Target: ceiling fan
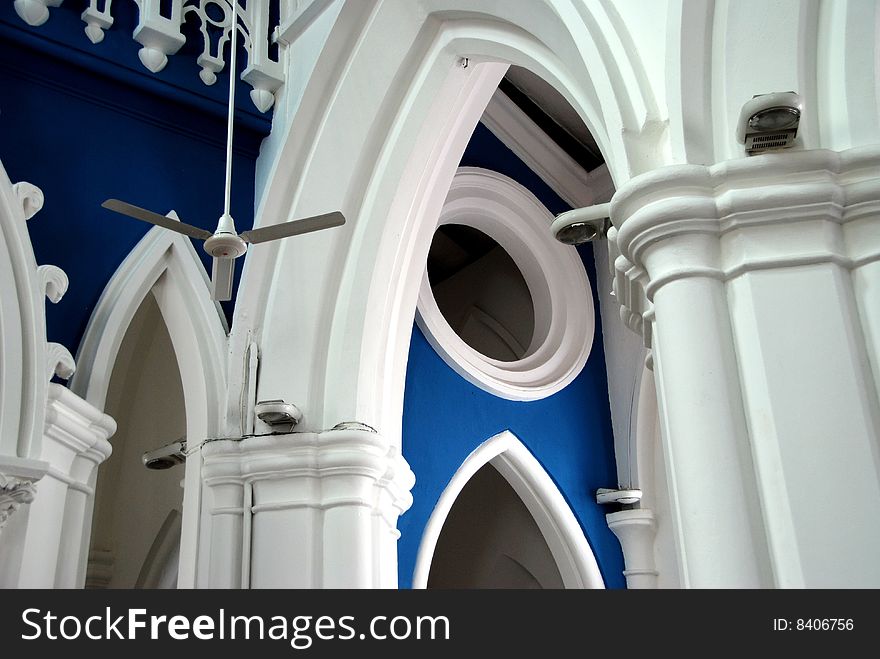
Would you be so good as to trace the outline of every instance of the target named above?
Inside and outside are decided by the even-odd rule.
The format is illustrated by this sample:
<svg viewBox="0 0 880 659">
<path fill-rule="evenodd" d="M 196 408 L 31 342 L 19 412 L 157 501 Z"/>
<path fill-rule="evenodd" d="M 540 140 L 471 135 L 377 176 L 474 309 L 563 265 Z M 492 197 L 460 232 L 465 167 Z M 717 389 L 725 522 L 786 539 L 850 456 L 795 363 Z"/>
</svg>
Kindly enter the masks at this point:
<svg viewBox="0 0 880 659">
<path fill-rule="evenodd" d="M 209 231 L 116 199 L 108 199 L 102 203 L 102 207 L 126 216 L 171 230 L 195 239 L 204 240 L 204 250 L 214 258 L 211 279 L 212 298 L 219 301 L 231 300 L 235 259 L 245 254 L 249 244 L 257 244 L 343 225 L 345 221 L 343 214 L 337 211 L 263 227 L 237 233 L 230 212 L 232 162 L 232 147 L 236 69 L 236 36 L 238 31 L 237 0 L 230 0 L 232 11 L 231 24 L 229 104 L 228 108 L 224 210 L 213 233 Z"/>
</svg>

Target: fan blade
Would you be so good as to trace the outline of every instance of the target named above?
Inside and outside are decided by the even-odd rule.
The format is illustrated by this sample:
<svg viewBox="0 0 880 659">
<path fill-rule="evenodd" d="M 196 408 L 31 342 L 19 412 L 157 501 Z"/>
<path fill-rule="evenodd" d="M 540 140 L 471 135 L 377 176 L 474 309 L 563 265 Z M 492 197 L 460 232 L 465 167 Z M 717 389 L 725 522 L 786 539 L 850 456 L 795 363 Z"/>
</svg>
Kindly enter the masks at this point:
<svg viewBox="0 0 880 659">
<path fill-rule="evenodd" d="M 235 258 L 214 258 L 213 262 L 211 282 L 212 284 L 212 299 L 219 301 L 227 301 L 231 299 L 232 292 Z"/>
<path fill-rule="evenodd" d="M 340 211 L 325 214 L 264 227 L 242 232 L 239 236 L 247 242 L 254 244 L 307 233 L 343 225 L 346 220 Z"/>
<path fill-rule="evenodd" d="M 193 238 L 204 240 L 211 237 L 212 233 L 208 231 L 170 218 L 116 199 L 109 199 L 102 203 L 102 207 L 138 220 L 159 226 Z"/>
</svg>

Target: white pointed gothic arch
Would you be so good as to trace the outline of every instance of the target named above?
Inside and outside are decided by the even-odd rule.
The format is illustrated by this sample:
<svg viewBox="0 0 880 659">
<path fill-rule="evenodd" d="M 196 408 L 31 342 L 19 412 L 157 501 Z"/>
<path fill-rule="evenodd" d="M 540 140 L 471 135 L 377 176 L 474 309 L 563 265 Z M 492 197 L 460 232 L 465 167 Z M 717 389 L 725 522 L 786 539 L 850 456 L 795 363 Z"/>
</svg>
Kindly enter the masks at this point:
<svg viewBox="0 0 880 659">
<path fill-rule="evenodd" d="M 36 263 L 26 223 L 43 205 L 43 194 L 37 187 L 24 182 L 13 185 L 0 162 L 0 352 L 0 456 L 13 456 L 24 459 L 39 459 L 41 451 L 42 425 L 48 385 L 52 372 L 46 378 L 47 358 L 46 333 L 44 309 L 45 287 L 40 284 L 41 272 Z"/>
<path fill-rule="evenodd" d="M 79 368 L 71 383 L 72 390 L 99 409 L 104 409 L 110 380 L 120 347 L 133 317 L 147 295 L 154 295 L 172 342 L 183 387 L 187 436 L 190 448 L 206 438 L 219 436 L 223 421 L 224 400 L 226 389 L 226 356 L 227 340 L 225 320 L 218 304 L 211 299 L 207 275 L 190 240 L 173 232 L 156 227 L 148 232 L 120 266 L 106 287 L 91 317 L 77 356 Z M 194 586 L 199 527 L 201 459 L 189 459 L 186 466 L 184 505 L 184 523 L 182 532 L 179 583 L 181 587 Z"/>
<path fill-rule="evenodd" d="M 604 3 L 573 3 L 562 0 L 529 3 L 528 11 L 519 3 L 443 0 L 416 3 L 344 3 L 302 97 L 291 99 L 296 109 L 293 127 L 286 136 L 281 122 L 265 144 L 259 188 L 265 190 L 257 215 L 258 225 L 339 206 L 350 220 L 344 229 L 277 244 L 257 246 L 248 256 L 234 326 L 233 355 L 245 351 L 249 332 L 257 332 L 264 352 L 259 397 L 295 400 L 305 413 L 304 424 L 317 430 L 351 418 L 369 424 L 398 443 L 408 346 L 423 268 L 440 209 L 466 143 L 509 64 L 518 64 L 540 74 L 566 97 L 593 132 L 616 178 L 625 180 L 635 171 L 653 166 L 647 159 L 633 160 L 629 151 L 645 140 L 662 140 L 655 96 L 618 15 Z M 311 377 L 290 379 L 291 368 Z M 368 54 L 379 48 L 384 56 L 378 59 Z"/>
<path fill-rule="evenodd" d="M 511 431 L 504 431 L 486 441 L 473 451 L 455 473 L 441 495 L 424 530 L 418 552 L 413 578 L 413 588 L 426 588 L 431 565 L 436 547 L 445 522 L 458 496 L 476 472 L 488 463 L 495 467 L 519 496 L 534 519 L 550 550 L 558 568 L 565 588 L 605 588 L 604 583 L 592 550 L 575 516 L 549 475 L 522 442 Z"/>
</svg>

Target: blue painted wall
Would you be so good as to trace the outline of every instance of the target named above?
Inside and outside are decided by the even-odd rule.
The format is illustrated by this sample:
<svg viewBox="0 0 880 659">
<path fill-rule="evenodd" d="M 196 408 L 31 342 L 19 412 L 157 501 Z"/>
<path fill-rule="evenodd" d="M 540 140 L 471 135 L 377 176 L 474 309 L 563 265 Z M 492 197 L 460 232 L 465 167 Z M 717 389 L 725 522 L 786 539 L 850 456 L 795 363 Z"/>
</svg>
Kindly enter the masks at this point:
<svg viewBox="0 0 880 659">
<path fill-rule="evenodd" d="M 66 3 L 53 11 L 48 23 L 32 29 L 15 15 L 11 1 L 0 5 L 0 157 L 12 181 L 27 180 L 45 192 L 45 208 L 28 223 L 37 263 L 61 266 L 70 277 L 70 288 L 61 303 L 47 306 L 48 337 L 75 352 L 99 296 L 120 263 L 150 227 L 99 208 L 102 200 L 113 196 L 164 214 L 173 207 L 184 221 L 213 230 L 223 205 L 226 73 L 209 89 L 198 80 L 194 56 L 181 53 L 173 57 L 166 70 L 157 75 L 145 71 L 137 59 L 138 44 L 131 39 L 132 15 L 123 12 L 102 43 L 94 46 L 84 36 L 76 3 Z M 240 230 L 252 227 L 254 208 L 254 170 L 261 140 L 268 132 L 270 122 L 252 107 L 237 114 L 232 213 Z M 246 87 L 241 86 L 239 105 L 249 102 Z M 211 262 L 195 242 L 209 272 Z M 132 11 L 134 3 L 120 3 L 120 9 Z M 226 303 L 225 312 L 231 315 L 231 303 Z"/>
<path fill-rule="evenodd" d="M 512 402 L 496 397 L 467 382 L 441 360 L 418 328 L 414 328 L 409 355 L 403 415 L 403 453 L 416 475 L 413 506 L 399 521 L 399 583 L 402 588 L 410 588 L 421 535 L 442 491 L 461 464 L 478 445 L 501 431 L 511 430 L 533 453 L 560 489 L 580 523 L 595 554 L 606 585 L 610 588 L 625 588 L 622 553 L 618 542 L 607 526 L 604 515 L 613 510 L 595 503 L 595 489 L 617 484 L 599 308 L 595 293 L 595 271 L 591 247 L 578 248 L 594 289 L 594 306 L 597 318 L 594 340 L 588 363 L 579 376 L 561 392 L 540 401 Z M 487 168 L 506 174 L 531 190 L 554 215 L 569 207 L 481 124 L 474 133 L 460 164 Z"/>
</svg>

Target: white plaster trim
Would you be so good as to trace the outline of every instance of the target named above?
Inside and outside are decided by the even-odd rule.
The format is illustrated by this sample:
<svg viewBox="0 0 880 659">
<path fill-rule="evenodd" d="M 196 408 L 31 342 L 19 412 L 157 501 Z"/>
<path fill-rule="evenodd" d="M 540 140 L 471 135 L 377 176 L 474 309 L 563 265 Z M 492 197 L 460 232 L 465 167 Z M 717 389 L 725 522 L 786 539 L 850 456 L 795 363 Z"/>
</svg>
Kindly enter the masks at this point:
<svg viewBox="0 0 880 659">
<path fill-rule="evenodd" d="M 880 147 L 873 145 L 840 152 L 825 150 L 791 151 L 723 162 L 712 166 L 680 165 L 664 167 L 632 179 L 613 197 L 611 213 L 615 226 L 608 234 L 609 254 L 614 264 L 614 291 L 621 306 L 621 317 L 630 328 L 644 335 L 646 348 L 651 346 L 652 299 L 659 288 L 673 281 L 700 275 L 727 282 L 751 271 L 831 262 L 851 270 L 880 259 L 880 248 L 865 235 L 857 238 L 880 209 L 876 191 L 880 181 Z M 644 257 L 659 240 L 685 236 L 715 237 L 725 242 L 725 248 L 717 251 L 703 250 L 699 259 L 673 259 L 661 266 L 655 259 L 650 274 Z M 772 229 L 798 223 L 797 240 L 790 240 L 781 253 L 767 232 Z M 828 227 L 828 223 L 845 226 L 843 241 Z"/>
<path fill-rule="evenodd" d="M 417 6 L 405 2 L 406 12 L 386 4 L 344 3 L 323 48 L 321 59 L 300 97 L 288 99 L 295 111 L 296 130 L 289 129 L 293 114 L 276 125 L 267 158 L 260 168 L 268 177 L 255 222 L 259 226 L 333 205 L 343 209 L 350 221 L 344 229 L 281 245 L 258 246 L 247 257 L 237 308 L 232 351 L 237 359 L 255 335 L 267 357 L 262 364 L 259 396 L 293 399 L 305 410 L 304 428 L 316 429 L 353 417 L 399 439 L 402 398 L 413 312 L 433 226 L 447 183 L 499 79 L 483 74 L 511 63 L 529 68 L 555 86 L 572 103 L 596 138 L 614 176 L 621 181 L 662 161 L 662 123 L 657 120 L 652 89 L 632 70 L 639 65 L 630 40 L 619 33 L 627 30 L 602 3 L 567 8 L 565 21 L 558 7 L 538 2 L 527 22 L 515 3 L 476 1 L 465 10 L 455 2 L 432 0 Z M 403 53 L 378 61 L 373 55 L 391 33 L 399 36 L 394 45 L 407 46 Z M 309 282 L 294 308 L 290 303 L 291 282 Z M 310 377 L 290 379 L 288 367 L 291 362 Z M 628 150 L 631 146 L 647 147 L 633 161 Z M 363 86 L 364 75 L 377 82 L 369 90 Z M 331 318 L 325 309 L 327 299 L 335 300 Z M 470 67 L 461 68 L 461 57 L 469 58 Z M 315 253 L 333 255 L 318 262 Z M 298 96 L 300 87 L 285 88 Z M 340 161 L 339 152 L 352 155 Z"/>
<path fill-rule="evenodd" d="M 493 134 L 573 208 L 579 208 L 609 201 L 614 191 L 614 185 L 607 167 L 604 163 L 589 173 L 582 167 L 558 145 L 506 95 L 497 89 L 484 112 L 481 121 Z"/>
<path fill-rule="evenodd" d="M 710 167 L 695 165 L 675 165 L 661 168 L 632 179 L 615 194 L 611 209 L 612 219 L 618 230 L 616 240 L 620 252 L 633 263 L 640 263 L 641 252 L 659 239 L 682 232 L 699 232 L 719 236 L 743 228 L 765 226 L 768 222 L 785 223 L 800 222 L 815 218 L 834 217 L 841 223 L 860 218 L 876 206 L 880 146 L 872 145 L 840 152 L 816 150 L 774 153 L 722 162 Z"/>
<path fill-rule="evenodd" d="M 248 587 L 258 565 L 261 573 L 266 573 L 265 557 L 277 555 L 279 543 L 292 542 L 291 537 L 309 533 L 312 560 L 291 567 L 283 578 L 302 587 L 396 587 L 397 580 L 396 563 L 390 560 L 399 534 L 396 527 L 398 516 L 410 507 L 415 476 L 392 442 L 378 433 L 359 430 L 330 430 L 317 433 L 294 433 L 251 437 L 241 440 L 218 440 L 204 444 L 201 451 L 204 460 L 205 514 L 211 521 L 212 547 L 219 548 L 207 557 L 213 586 Z M 379 561 L 381 566 L 372 571 L 370 561 Z M 257 587 L 267 583 L 258 579 Z"/>
<path fill-rule="evenodd" d="M 29 237 L 27 223 L 43 206 L 43 194 L 37 187 L 25 182 L 11 183 L 4 168 L 0 163 L 0 355 L 0 456 L 38 459 L 40 455 L 43 416 L 46 398 L 46 388 L 51 375 L 47 376 L 47 353 L 43 286 Z"/>
<path fill-rule="evenodd" d="M 209 487 L 293 478 L 312 479 L 352 477 L 348 487 L 338 484 L 325 490 L 318 488 L 288 489 L 278 500 L 253 504 L 252 512 L 300 507 L 325 508 L 343 505 L 358 505 L 375 508 L 379 499 L 374 492 L 375 487 L 387 489 L 391 495 L 392 509 L 377 511 L 391 527 L 395 527 L 397 517 L 411 506 L 412 496 L 409 491 L 414 483 L 414 476 L 405 460 L 387 440 L 377 433 L 348 430 L 330 430 L 319 433 L 296 433 L 253 437 L 242 440 L 220 440 L 204 444 L 202 450 L 204 483 Z M 227 514 L 234 511 L 228 506 L 219 506 L 211 509 L 212 514 Z M 361 481 L 364 476 L 372 483 L 365 489 Z"/>
<path fill-rule="evenodd" d="M 110 456 L 112 449 L 108 439 L 116 432 L 116 422 L 112 419 L 65 387 L 51 382 L 49 386 L 44 438 L 53 440 L 63 450 L 72 454 L 84 456 L 97 466 Z M 44 440 L 44 459 L 57 466 L 49 457 L 50 447 Z"/>
<path fill-rule="evenodd" d="M 643 508 L 618 511 L 606 515 L 608 526 L 617 537 L 623 550 L 626 568 L 623 573 L 627 581 L 627 587 L 631 589 L 656 589 L 658 573 L 655 565 L 654 554 L 654 542 L 656 531 L 656 521 L 652 511 Z"/>
<path fill-rule="evenodd" d="M 195 334 L 199 341 L 204 344 L 206 354 L 216 357 L 216 364 L 222 364 L 225 351 L 225 321 L 218 304 L 210 300 L 208 278 L 189 240 L 170 231 L 155 227 L 148 232 L 121 264 L 107 285 L 93 312 L 77 353 L 78 370 L 70 382 L 71 389 L 99 409 L 103 409 L 112 372 L 121 343 L 133 317 L 143 301 L 166 272 L 170 273 L 175 284 L 187 299 L 191 325 L 187 328 L 194 333 L 204 329 L 204 334 Z M 164 319 L 174 340 L 174 327 L 180 326 L 181 322 L 160 305 Z M 178 360 L 187 360 L 188 355 L 177 354 Z"/>
<path fill-rule="evenodd" d="M 590 283 L 576 250 L 553 239 L 549 230 L 553 217 L 529 191 L 508 177 L 488 170 L 464 167 L 459 169 L 454 178 L 436 226 L 453 223 L 474 227 L 494 239 L 514 260 L 529 287 L 535 311 L 535 331 L 529 352 L 520 360 L 508 362 L 488 358 L 466 344 L 447 323 L 434 300 L 426 270 L 422 276 L 416 320 L 431 344 L 449 366 L 473 384 L 501 397 L 513 400 L 537 400 L 558 392 L 577 376 L 587 361 L 593 341 L 594 313 Z"/>
<path fill-rule="evenodd" d="M 508 482 L 523 502 L 535 520 L 556 562 L 565 588 L 605 588 L 604 583 L 592 550 L 576 518 L 552 479 L 521 441 L 511 431 L 504 431 L 486 441 L 473 451 L 455 473 L 441 495 L 423 532 L 413 577 L 413 588 L 426 589 L 431 564 L 439 537 L 446 519 L 460 493 L 476 472 L 489 462 Z"/>
</svg>

